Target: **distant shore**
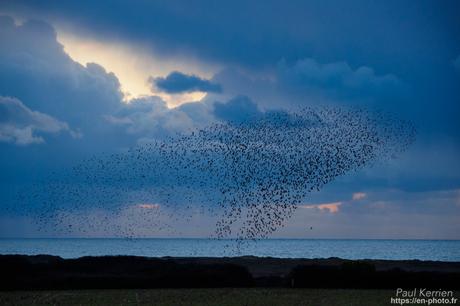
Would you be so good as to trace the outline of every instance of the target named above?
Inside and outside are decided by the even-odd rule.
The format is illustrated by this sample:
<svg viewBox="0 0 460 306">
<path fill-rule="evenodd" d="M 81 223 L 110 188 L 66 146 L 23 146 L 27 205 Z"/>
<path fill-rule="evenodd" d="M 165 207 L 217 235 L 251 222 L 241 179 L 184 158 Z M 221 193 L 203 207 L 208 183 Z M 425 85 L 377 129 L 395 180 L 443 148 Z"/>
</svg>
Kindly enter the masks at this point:
<svg viewBox="0 0 460 306">
<path fill-rule="evenodd" d="M 64 289 L 172 288 L 258 287 L 332 288 L 381 289 L 391 289 L 401 287 L 421 287 L 451 289 L 460 289 L 460 262 L 425 261 L 415 260 L 349 260 L 337 258 L 317 259 L 291 259 L 247 256 L 237 257 L 165 257 L 157 258 L 126 256 L 83 257 L 75 259 L 63 259 L 57 256 L 43 255 L 30 256 L 26 255 L 0 255 L 1 283 L 1 290 Z"/>
<path fill-rule="evenodd" d="M 246 255 L 261 257 L 288 258 L 325 258 L 336 257 L 355 260 L 366 258 L 371 259 L 398 260 L 411 259 L 455 262 L 460 260 L 460 240 L 390 240 L 374 239 L 370 240 L 358 239 L 265 239 L 254 241 L 246 241 L 242 243 L 229 239 L 191 238 L 138 238 L 134 239 L 116 238 L 32 238 L 25 239 L 16 238 L 12 239 L 0 239 L 0 254 L 25 254 L 29 255 L 44 254 L 59 256 L 63 258 L 76 258 L 84 256 L 94 256 L 123 255 L 147 257 L 228 257 Z"/>
</svg>

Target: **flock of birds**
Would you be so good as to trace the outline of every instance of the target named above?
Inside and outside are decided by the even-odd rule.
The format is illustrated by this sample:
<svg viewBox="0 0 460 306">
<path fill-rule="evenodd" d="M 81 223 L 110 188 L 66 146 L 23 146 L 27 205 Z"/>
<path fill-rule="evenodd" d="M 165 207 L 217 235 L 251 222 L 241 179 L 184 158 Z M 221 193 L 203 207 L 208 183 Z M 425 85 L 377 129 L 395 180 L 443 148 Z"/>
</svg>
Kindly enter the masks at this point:
<svg viewBox="0 0 460 306">
<path fill-rule="evenodd" d="M 86 160 L 73 168 L 61 173 L 55 173 L 26 194 L 41 206 L 37 221 L 45 228 L 53 228 L 73 232 L 78 225 L 80 234 L 86 231 L 93 233 L 105 227 L 113 226 L 112 219 L 122 216 L 123 222 L 110 230 L 126 237 L 137 237 L 139 227 L 151 226 L 150 235 L 155 235 L 155 231 L 172 231 L 175 227 L 168 223 L 173 219 L 187 219 L 198 211 L 216 218 L 214 238 L 230 238 L 243 241 L 265 238 L 283 226 L 312 191 L 318 190 L 338 177 L 385 159 L 393 158 L 406 149 L 415 139 L 415 129 L 411 124 L 385 113 L 357 109 L 323 108 L 307 108 L 296 111 L 270 111 L 241 123 L 230 122 L 213 124 L 203 129 L 138 146 L 121 153 L 99 156 Z M 70 221 L 78 219 L 77 226 Z"/>
</svg>

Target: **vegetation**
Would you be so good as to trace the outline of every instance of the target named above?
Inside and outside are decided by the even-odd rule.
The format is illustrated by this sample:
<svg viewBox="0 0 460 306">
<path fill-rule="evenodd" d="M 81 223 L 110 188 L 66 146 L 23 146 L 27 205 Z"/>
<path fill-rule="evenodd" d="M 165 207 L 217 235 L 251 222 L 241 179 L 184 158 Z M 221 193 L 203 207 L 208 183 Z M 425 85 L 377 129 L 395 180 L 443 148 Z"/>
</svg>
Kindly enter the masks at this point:
<svg viewBox="0 0 460 306">
<path fill-rule="evenodd" d="M 203 306 L 217 305 L 222 306 L 245 305 L 255 306 L 284 305 L 288 306 L 299 305 L 312 305 L 316 306 L 327 305 L 352 305 L 356 306 L 383 305 L 389 305 L 391 297 L 395 294 L 395 290 L 360 290 L 338 289 L 297 289 L 235 288 L 222 288 L 218 289 L 153 289 L 139 290 L 135 289 L 117 290 L 75 290 L 53 291 L 20 291 L 0 292 L 0 305 L 83 305 L 87 306 L 94 305 L 173 305 L 177 306 L 184 305 L 190 306 L 197 305 Z"/>
</svg>

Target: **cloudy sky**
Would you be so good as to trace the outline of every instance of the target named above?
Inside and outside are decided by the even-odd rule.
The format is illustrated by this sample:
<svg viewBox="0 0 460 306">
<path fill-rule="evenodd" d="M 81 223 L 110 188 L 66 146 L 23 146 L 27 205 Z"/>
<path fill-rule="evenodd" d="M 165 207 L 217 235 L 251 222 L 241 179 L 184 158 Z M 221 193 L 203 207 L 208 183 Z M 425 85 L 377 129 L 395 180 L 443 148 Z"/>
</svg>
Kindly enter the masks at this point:
<svg viewBox="0 0 460 306">
<path fill-rule="evenodd" d="M 276 233 L 278 237 L 334 238 L 391 238 L 460 239 L 460 39 L 459 1 L 226 1 L 21 1 L 0 0 L 0 236 L 53 236 L 53 228 L 39 231 L 30 216 L 24 216 L 24 211 L 35 211 L 34 203 L 17 203 L 17 195 L 36 181 L 97 154 L 119 152 L 153 139 L 160 139 L 227 118 L 241 118 L 254 111 L 309 106 L 361 107 L 389 112 L 413 123 L 417 129 L 417 140 L 410 149 L 396 159 L 343 176 L 305 200 L 286 227 Z M 148 232 L 149 236 L 207 236 L 213 223 L 204 216 L 198 216 L 189 223 L 177 222 L 178 233 Z M 141 209 L 158 209 L 158 203 L 139 203 Z M 79 236 L 78 230 L 68 235 Z M 97 236 L 97 231 L 84 235 Z"/>
</svg>

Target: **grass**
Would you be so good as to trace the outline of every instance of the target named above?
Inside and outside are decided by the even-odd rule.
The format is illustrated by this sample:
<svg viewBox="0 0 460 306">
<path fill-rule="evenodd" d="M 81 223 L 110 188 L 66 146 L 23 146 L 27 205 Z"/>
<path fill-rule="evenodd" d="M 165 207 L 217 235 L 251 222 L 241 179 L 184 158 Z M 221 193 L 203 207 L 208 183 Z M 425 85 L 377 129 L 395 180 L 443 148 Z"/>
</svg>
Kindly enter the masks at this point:
<svg viewBox="0 0 460 306">
<path fill-rule="evenodd" d="M 395 294 L 395 290 L 361 290 L 339 289 L 274 289 L 252 288 L 238 289 L 230 288 L 222 289 L 148 289 L 144 290 L 138 289 L 128 290 L 74 290 L 52 291 L 30 291 L 0 292 L 0 305 L 81 305 L 87 306 L 94 305 L 152 305 L 191 306 L 195 305 L 206 306 L 214 305 L 225 306 L 242 305 L 255 306 L 284 305 L 288 306 L 303 305 L 319 306 L 324 305 L 338 305 L 342 306 L 351 305 L 355 306 L 390 305 L 390 298 Z"/>
</svg>

